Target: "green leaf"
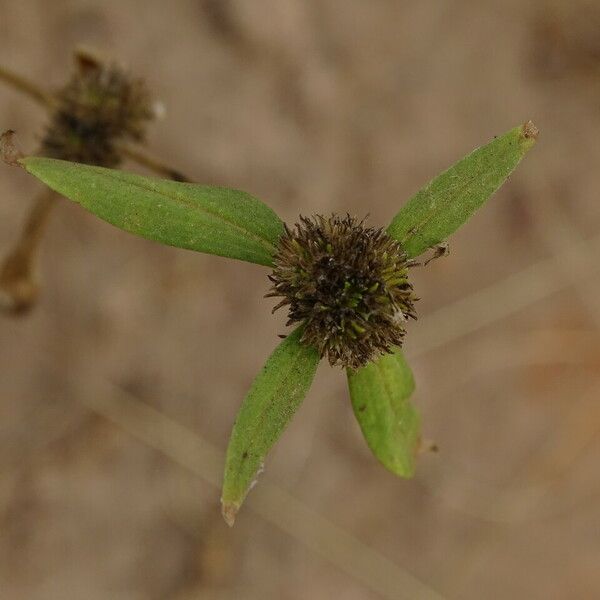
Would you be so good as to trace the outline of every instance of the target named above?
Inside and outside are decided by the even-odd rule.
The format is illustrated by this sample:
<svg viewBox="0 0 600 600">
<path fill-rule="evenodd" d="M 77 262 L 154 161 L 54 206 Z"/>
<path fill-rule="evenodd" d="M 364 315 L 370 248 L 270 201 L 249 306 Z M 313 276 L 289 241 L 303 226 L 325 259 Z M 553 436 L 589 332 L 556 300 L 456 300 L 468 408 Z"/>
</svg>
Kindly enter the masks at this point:
<svg viewBox="0 0 600 600">
<path fill-rule="evenodd" d="M 300 342 L 302 329 L 298 328 L 281 343 L 270 356 L 262 370 L 257 376 L 244 400 L 233 427 L 227 452 L 222 497 L 222 509 L 224 518 L 229 525 L 233 525 L 237 513 L 248 492 L 262 467 L 266 455 L 278 439 L 303 400 L 313 380 L 320 357 L 317 350 Z"/>
<path fill-rule="evenodd" d="M 283 223 L 270 208 L 247 193 L 231 189 L 154 179 L 116 170 L 38 157 L 27 157 L 20 161 L 27 171 L 40 179 L 54 190 L 76 202 L 102 219 L 128 232 L 169 245 L 270 266 L 277 242 L 283 231 Z"/>
<path fill-rule="evenodd" d="M 357 371 L 348 370 L 348 381 L 353 409 L 364 436 L 372 452 L 387 469 L 402 477 L 412 477 L 415 469 L 415 458 L 420 438 L 420 418 L 409 400 L 415 386 L 413 375 L 400 349 L 396 349 L 393 354 L 387 354 Z"/>
<path fill-rule="evenodd" d="M 402 243 L 409 257 L 415 257 L 432 247 L 442 242 L 470 218 L 473 214 L 502 184 L 514 169 L 526 153 L 535 143 L 538 131 L 531 121 L 521 126 L 515 128 L 484 146 L 477 149 L 431 181 L 406 203 L 392 221 L 387 230 L 392 237 Z"/>
</svg>

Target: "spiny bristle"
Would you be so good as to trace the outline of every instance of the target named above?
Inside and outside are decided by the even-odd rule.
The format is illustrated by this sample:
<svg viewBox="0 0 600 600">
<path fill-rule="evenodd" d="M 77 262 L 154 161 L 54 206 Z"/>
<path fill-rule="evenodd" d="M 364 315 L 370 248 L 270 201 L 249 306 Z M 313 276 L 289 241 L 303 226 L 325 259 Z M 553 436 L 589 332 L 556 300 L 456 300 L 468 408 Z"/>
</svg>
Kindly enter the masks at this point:
<svg viewBox="0 0 600 600">
<path fill-rule="evenodd" d="M 382 229 L 368 227 L 348 215 L 344 217 L 317 215 L 311 218 L 300 217 L 300 221 L 292 230 L 286 226 L 279 243 L 274 269 L 269 278 L 273 284 L 269 296 L 283 298 L 274 309 L 289 305 L 288 324 L 303 323 L 304 331 L 302 341 L 312 345 L 334 365 L 357 368 L 402 344 L 407 318 L 416 318 L 413 304 L 416 299 L 408 279 L 408 269 L 413 263 L 407 257 L 400 244 L 394 240 Z"/>
<path fill-rule="evenodd" d="M 120 164 L 121 158 L 117 145 L 120 140 L 144 141 L 146 124 L 154 117 L 151 100 L 143 80 L 132 78 L 118 66 L 105 64 L 86 53 L 78 53 L 76 57 L 77 68 L 71 79 L 56 95 L 57 104 L 42 141 L 41 155 L 89 164 L 112 167 Z"/>
</svg>

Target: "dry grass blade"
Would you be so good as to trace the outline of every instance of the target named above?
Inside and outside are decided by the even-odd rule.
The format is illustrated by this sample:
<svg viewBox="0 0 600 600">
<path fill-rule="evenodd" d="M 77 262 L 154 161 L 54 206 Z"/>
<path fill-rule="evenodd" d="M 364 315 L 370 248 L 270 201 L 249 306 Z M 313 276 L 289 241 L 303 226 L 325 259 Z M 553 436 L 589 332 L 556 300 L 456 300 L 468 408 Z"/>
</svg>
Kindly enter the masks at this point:
<svg viewBox="0 0 600 600">
<path fill-rule="evenodd" d="M 600 387 L 594 383 L 583 397 L 572 405 L 563 418 L 563 426 L 557 439 L 540 445 L 524 467 L 512 478 L 517 482 L 526 482 L 533 494 L 524 489 L 521 494 L 501 495 L 493 505 L 492 510 L 513 515 L 532 514 L 564 475 L 570 471 L 600 431 L 600 424 L 596 408 Z M 600 235 L 586 242 L 562 212 L 551 190 L 539 180 L 535 193 L 530 194 L 531 198 L 543 198 L 543 203 L 537 200 L 532 210 L 538 217 L 534 221 L 540 240 L 552 251 L 560 247 L 560 252 L 542 264 L 541 275 L 539 268 L 531 272 L 530 276 L 546 282 L 546 286 L 540 285 L 540 289 L 557 287 L 555 291 L 572 285 L 588 315 L 592 319 L 596 332 L 600 326 L 600 310 L 597 303 L 596 263 L 595 258 L 600 251 Z M 458 569 L 449 589 L 461 596 L 475 574 L 485 569 L 492 559 L 494 551 L 507 535 L 506 528 L 503 535 L 484 535 L 475 540 L 467 552 L 467 561 L 461 556 L 461 564 L 466 565 L 463 569 Z M 532 487 L 529 482 L 536 479 L 545 483 Z M 495 305 L 501 304 L 496 296 Z M 549 273 L 552 265 L 553 276 Z"/>
<path fill-rule="evenodd" d="M 264 482 L 246 502 L 257 515 L 291 536 L 315 553 L 384 598 L 390 600 L 442 600 L 443 596 L 438 593 L 384 556 L 366 545 L 346 531 L 306 506 L 289 493 L 268 482 Z M 85 385 L 80 385 L 79 399 L 85 406 L 116 424 L 131 435 L 164 454 L 176 463 L 220 490 L 224 453 L 193 432 L 140 401 L 136 398 L 92 373 L 85 375 Z M 97 390 L 91 394 L 85 390 Z"/>
<path fill-rule="evenodd" d="M 571 286 L 581 274 L 575 273 L 571 279 L 556 276 L 557 262 L 566 260 L 564 256 L 555 255 L 531 265 L 491 285 L 426 315 L 414 327 L 414 333 L 405 353 L 410 358 L 415 358 L 440 348 L 462 337 L 475 332 Z M 562 254 L 567 253 L 574 257 L 584 253 L 592 257 L 600 254 L 600 234 L 592 238 L 578 241 L 570 248 L 560 250 Z M 594 273 L 588 273 L 585 277 L 591 277 Z"/>
</svg>

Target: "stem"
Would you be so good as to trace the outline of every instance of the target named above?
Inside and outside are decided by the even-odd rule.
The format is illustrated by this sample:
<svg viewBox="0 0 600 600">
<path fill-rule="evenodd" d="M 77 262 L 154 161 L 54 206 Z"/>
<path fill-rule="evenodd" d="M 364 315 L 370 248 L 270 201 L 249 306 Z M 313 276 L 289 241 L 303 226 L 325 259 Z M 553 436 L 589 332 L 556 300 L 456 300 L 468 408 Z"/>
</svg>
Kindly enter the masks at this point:
<svg viewBox="0 0 600 600">
<path fill-rule="evenodd" d="M 38 103 L 48 108 L 54 107 L 55 102 L 54 97 L 32 82 L 18 74 L 0 65 L 0 80 L 4 82 L 18 91 L 24 94 Z"/>
<path fill-rule="evenodd" d="M 0 268 L 0 309 L 13 314 L 22 314 L 31 310 L 37 300 L 39 288 L 36 279 L 35 269 L 39 246 L 47 226 L 52 209 L 56 202 L 56 193 L 48 189 L 37 197 L 30 211 L 19 238 L 13 249 L 5 258 Z"/>
<path fill-rule="evenodd" d="M 136 148 L 125 145 L 120 145 L 119 149 L 122 155 L 138 164 L 147 168 L 157 174 L 179 182 L 190 182 L 191 180 L 185 175 L 179 171 L 170 167 L 159 160 L 148 155 Z"/>
</svg>

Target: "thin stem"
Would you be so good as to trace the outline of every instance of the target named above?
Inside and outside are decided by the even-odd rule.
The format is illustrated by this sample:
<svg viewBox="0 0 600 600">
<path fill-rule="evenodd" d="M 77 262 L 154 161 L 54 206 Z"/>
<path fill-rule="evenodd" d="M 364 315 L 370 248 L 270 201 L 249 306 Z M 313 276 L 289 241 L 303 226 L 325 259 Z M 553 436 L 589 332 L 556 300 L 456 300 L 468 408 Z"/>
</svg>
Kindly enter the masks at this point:
<svg viewBox="0 0 600 600">
<path fill-rule="evenodd" d="M 6 257 L 0 267 L 0 309 L 13 314 L 22 314 L 31 310 L 35 304 L 39 290 L 35 270 L 39 247 L 48 223 L 52 209 L 56 202 L 56 193 L 52 190 L 47 189 L 36 198 L 22 229 L 21 234 L 12 250 Z"/>
<path fill-rule="evenodd" d="M 170 167 L 159 160 L 146 154 L 139 149 L 124 145 L 120 145 L 119 149 L 122 155 L 138 164 L 147 168 L 157 174 L 179 182 L 189 182 L 192 180 L 179 171 Z"/>
<path fill-rule="evenodd" d="M 45 91 L 34 83 L 18 74 L 0 65 L 0 80 L 5 82 L 10 86 L 24 94 L 38 103 L 48 108 L 54 107 L 55 101 L 53 95 Z"/>
<path fill-rule="evenodd" d="M 57 194 L 53 190 L 47 189 L 37 197 L 26 221 L 23 227 L 22 234 L 20 242 L 24 244 L 28 249 L 30 254 L 34 253 L 37 249 L 47 226 L 52 208 L 56 203 L 57 199 Z"/>
</svg>

